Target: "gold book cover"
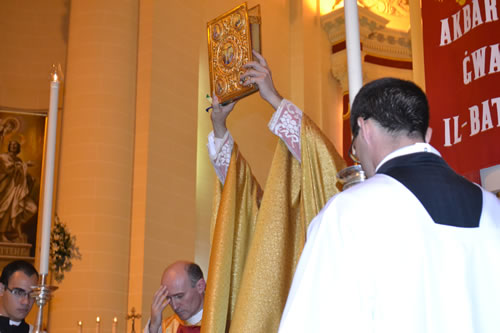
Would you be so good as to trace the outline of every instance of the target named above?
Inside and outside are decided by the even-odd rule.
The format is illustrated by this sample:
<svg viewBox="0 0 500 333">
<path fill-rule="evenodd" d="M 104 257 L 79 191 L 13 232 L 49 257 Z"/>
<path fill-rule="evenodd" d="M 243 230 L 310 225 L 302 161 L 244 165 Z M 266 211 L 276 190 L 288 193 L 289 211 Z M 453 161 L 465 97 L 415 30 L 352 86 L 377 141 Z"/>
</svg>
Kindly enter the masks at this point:
<svg viewBox="0 0 500 333">
<path fill-rule="evenodd" d="M 243 65 L 249 61 L 253 60 L 252 49 L 261 52 L 260 41 L 260 5 L 247 10 L 247 3 L 243 4 L 207 23 L 208 43 L 208 50 L 211 93 L 215 92 L 221 104 L 227 104 L 255 92 L 259 89 L 256 85 L 244 86 L 240 80 L 240 75 L 244 73 Z"/>
</svg>

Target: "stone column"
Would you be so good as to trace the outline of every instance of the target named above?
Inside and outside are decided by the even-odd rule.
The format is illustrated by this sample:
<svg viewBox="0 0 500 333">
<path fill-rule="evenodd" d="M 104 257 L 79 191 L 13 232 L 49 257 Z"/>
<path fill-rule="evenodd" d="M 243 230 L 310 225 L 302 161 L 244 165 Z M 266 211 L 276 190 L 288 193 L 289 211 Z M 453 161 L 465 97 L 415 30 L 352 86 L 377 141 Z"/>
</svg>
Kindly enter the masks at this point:
<svg viewBox="0 0 500 333">
<path fill-rule="evenodd" d="M 162 271 L 175 260 L 194 260 L 197 231 L 196 216 L 197 116 L 208 117 L 205 104 L 198 109 L 199 66 L 201 41 L 205 41 L 202 47 L 206 50 L 206 21 L 202 17 L 202 0 L 178 1 L 140 0 L 137 74 L 136 129 L 134 164 L 132 217 L 131 222 L 128 310 L 134 307 L 143 317 L 135 322 L 135 331 L 140 332 L 149 318 L 153 296 L 159 287 Z M 172 313 L 171 307 L 167 307 L 165 316 Z M 129 321 L 127 333 L 131 331 L 131 325 Z"/>
<path fill-rule="evenodd" d="M 83 256 L 81 261 L 75 261 L 72 271 L 68 273 L 51 303 L 50 332 L 76 332 L 78 320 L 83 321 L 84 332 L 96 332 L 96 316 L 101 318 L 101 332 L 109 332 L 114 315 L 119 318 L 119 327 L 124 327 L 128 292 L 131 207 L 134 143 L 137 51 L 138 19 L 138 0 L 71 1 L 71 6 L 64 109 L 62 115 L 61 146 L 56 212 L 77 238 L 77 243 Z"/>
<path fill-rule="evenodd" d="M 424 66 L 423 43 L 422 21 L 421 10 L 421 2 L 418 0 L 410 0 L 409 3 L 410 7 L 411 37 L 412 57 L 413 69 L 413 81 L 425 90 L 425 71 Z"/>
</svg>

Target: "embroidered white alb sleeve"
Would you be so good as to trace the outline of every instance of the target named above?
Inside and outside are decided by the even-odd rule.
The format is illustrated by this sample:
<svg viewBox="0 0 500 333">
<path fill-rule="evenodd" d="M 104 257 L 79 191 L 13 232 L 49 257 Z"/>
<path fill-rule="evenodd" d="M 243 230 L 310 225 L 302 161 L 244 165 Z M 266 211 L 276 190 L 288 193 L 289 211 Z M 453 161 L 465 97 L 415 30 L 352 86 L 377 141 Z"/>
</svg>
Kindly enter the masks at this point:
<svg viewBox="0 0 500 333">
<path fill-rule="evenodd" d="M 302 111 L 295 105 L 291 102 L 285 99 L 283 99 L 268 125 L 269 129 L 283 141 L 287 146 L 289 150 L 296 159 L 301 163 L 301 143 L 300 139 L 302 115 L 303 115 Z"/>
<path fill-rule="evenodd" d="M 229 164 L 234 144 L 234 140 L 228 130 L 223 138 L 215 138 L 213 131 L 209 134 L 208 139 L 207 147 L 208 149 L 209 157 L 217 175 L 222 184 L 224 184 L 226 177 Z"/>
</svg>

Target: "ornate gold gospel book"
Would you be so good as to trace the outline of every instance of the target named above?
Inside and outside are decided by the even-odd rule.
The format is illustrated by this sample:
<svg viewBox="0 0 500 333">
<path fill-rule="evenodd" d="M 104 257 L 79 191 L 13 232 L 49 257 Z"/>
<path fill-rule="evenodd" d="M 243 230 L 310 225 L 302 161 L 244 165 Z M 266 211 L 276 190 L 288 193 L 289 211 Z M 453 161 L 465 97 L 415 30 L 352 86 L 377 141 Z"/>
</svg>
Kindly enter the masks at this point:
<svg viewBox="0 0 500 333">
<path fill-rule="evenodd" d="M 247 10 L 247 4 L 245 3 L 207 23 L 210 82 L 211 93 L 215 92 L 221 104 L 227 104 L 255 92 L 259 89 L 256 85 L 248 86 L 243 86 L 239 76 L 246 70 L 242 66 L 249 61 L 253 60 L 252 49 L 261 52 L 260 41 L 260 26 L 261 22 L 260 13 L 260 5 Z"/>
</svg>

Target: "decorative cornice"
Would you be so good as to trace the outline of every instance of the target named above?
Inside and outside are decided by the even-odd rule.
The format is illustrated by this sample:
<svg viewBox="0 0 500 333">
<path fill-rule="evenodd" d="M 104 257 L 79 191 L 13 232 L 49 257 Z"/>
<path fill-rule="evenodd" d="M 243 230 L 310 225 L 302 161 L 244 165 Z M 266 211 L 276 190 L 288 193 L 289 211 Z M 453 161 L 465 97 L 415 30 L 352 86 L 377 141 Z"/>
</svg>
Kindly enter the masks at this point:
<svg viewBox="0 0 500 333">
<path fill-rule="evenodd" d="M 389 21 L 383 17 L 376 14 L 367 8 L 359 7 L 358 9 L 360 33 L 360 40 L 363 46 L 363 50 L 367 53 L 377 56 L 404 60 L 411 60 L 411 42 L 409 33 L 387 28 Z M 321 17 L 321 23 L 323 28 L 327 33 L 331 44 L 337 44 L 345 39 L 345 29 L 344 10 L 341 8 Z"/>
<path fill-rule="evenodd" d="M 409 16 L 409 0 L 358 0 L 358 3 L 366 8 L 370 9 L 371 11 L 376 12 L 383 16 L 396 18 Z M 336 0 L 332 7 L 332 11 L 340 8 L 344 5 L 342 0 Z"/>
<path fill-rule="evenodd" d="M 409 0 L 360 0 L 361 4 L 372 11 L 377 12 L 383 15 L 398 17 L 409 17 Z"/>
</svg>

